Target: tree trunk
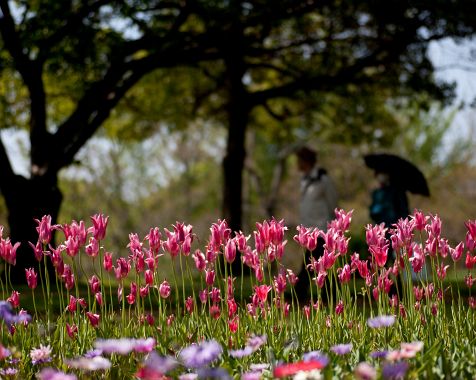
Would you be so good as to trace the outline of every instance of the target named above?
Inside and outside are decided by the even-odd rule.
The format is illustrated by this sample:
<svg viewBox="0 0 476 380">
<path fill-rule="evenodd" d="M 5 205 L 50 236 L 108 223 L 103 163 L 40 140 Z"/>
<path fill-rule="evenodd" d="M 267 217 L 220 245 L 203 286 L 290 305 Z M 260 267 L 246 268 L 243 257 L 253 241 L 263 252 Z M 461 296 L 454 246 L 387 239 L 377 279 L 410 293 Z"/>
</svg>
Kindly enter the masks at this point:
<svg viewBox="0 0 476 380">
<path fill-rule="evenodd" d="M 230 28 L 226 44 L 223 48 L 225 55 L 225 71 L 228 96 L 227 110 L 228 124 L 228 135 L 226 153 L 223 163 L 224 176 L 223 199 L 223 213 L 232 231 L 238 231 L 242 229 L 242 215 L 243 177 L 244 163 L 246 154 L 245 149 L 245 139 L 250 109 L 248 102 L 246 89 L 243 83 L 243 77 L 246 70 L 246 66 L 243 59 L 243 43 L 242 45 L 243 31 L 241 25 L 237 24 L 233 24 Z"/>
<path fill-rule="evenodd" d="M 39 264 L 35 259 L 33 251 L 28 242 L 35 244 L 38 240 L 38 234 L 36 230 L 37 224 L 33 219 L 41 219 L 42 216 L 49 215 L 52 217 L 52 224 L 56 223 L 62 199 L 62 195 L 57 186 L 57 176 L 34 176 L 30 180 L 18 175 L 14 175 L 4 192 L 6 203 L 8 210 L 8 220 L 10 228 L 10 238 L 13 243 L 20 242 L 21 244 L 17 251 L 17 258 L 16 265 L 11 268 L 11 279 L 13 284 L 26 283 L 25 273 L 25 269 L 30 267 L 39 268 Z M 48 269 L 50 273 L 50 279 L 53 279 L 55 275 L 49 259 Z"/>
</svg>

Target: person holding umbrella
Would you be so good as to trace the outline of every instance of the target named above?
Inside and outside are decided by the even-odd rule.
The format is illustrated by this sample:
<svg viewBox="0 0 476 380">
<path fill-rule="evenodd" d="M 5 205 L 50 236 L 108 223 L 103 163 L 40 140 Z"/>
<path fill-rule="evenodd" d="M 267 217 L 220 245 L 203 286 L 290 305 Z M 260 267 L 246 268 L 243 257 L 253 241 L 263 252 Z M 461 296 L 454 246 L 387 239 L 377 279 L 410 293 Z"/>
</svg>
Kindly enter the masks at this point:
<svg viewBox="0 0 476 380">
<path fill-rule="evenodd" d="M 372 193 L 372 203 L 370 206 L 370 216 L 375 223 L 384 223 L 385 227 L 389 228 L 401 218 L 406 218 L 409 214 L 408 201 L 406 191 L 426 196 L 430 195 L 426 179 L 421 171 L 414 165 L 408 161 L 398 156 L 389 154 L 370 154 L 365 157 L 365 162 L 368 167 L 374 169 L 379 186 Z"/>
<path fill-rule="evenodd" d="M 375 176 L 378 183 L 378 187 L 372 191 L 372 202 L 369 210 L 370 216 L 375 223 L 378 224 L 384 223 L 385 227 L 389 228 L 401 218 L 406 218 L 409 214 L 408 200 L 405 189 L 393 182 L 389 173 L 379 172 L 375 171 Z"/>
<path fill-rule="evenodd" d="M 389 154 L 371 154 L 364 157 L 366 165 L 370 168 L 374 169 L 376 178 L 379 184 L 377 188 L 372 191 L 372 202 L 370 206 L 370 216 L 375 223 L 379 224 L 383 223 L 388 230 L 401 219 L 408 217 L 409 213 L 408 201 L 406 191 L 425 196 L 429 196 L 430 194 L 426 179 L 421 171 L 414 165 L 408 161 L 398 156 Z M 396 257 L 395 251 L 389 258 L 393 258 L 389 261 L 390 266 Z M 401 282 L 397 277 L 396 286 L 401 289 Z M 412 271 L 412 277 L 415 281 L 419 277 Z M 420 274 L 426 277 L 426 268 Z M 395 294 L 395 290 L 391 290 L 391 293 Z M 390 234 L 387 229 L 387 238 Z"/>
</svg>

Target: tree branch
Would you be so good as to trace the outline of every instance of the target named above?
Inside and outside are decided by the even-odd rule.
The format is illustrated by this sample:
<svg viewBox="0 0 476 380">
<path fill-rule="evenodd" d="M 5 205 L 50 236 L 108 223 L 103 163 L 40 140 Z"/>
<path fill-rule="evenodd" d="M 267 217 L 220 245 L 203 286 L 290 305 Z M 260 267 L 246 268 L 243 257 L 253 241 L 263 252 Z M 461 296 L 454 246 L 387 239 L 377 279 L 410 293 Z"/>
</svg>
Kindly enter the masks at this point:
<svg viewBox="0 0 476 380">
<path fill-rule="evenodd" d="M 31 111 L 30 118 L 30 137 L 32 149 L 31 156 L 31 161 L 43 166 L 45 159 L 45 152 L 49 152 L 49 135 L 46 129 L 46 98 L 42 76 L 42 64 L 29 58 L 27 53 L 24 51 L 23 44 L 16 30 L 15 24 L 7 0 L 0 0 L 0 7 L 2 14 L 0 21 L 0 31 L 3 41 L 5 47 L 13 59 L 14 65 L 21 76 L 28 89 L 31 103 L 30 107 Z"/>
<path fill-rule="evenodd" d="M 56 45 L 65 38 L 65 36 L 71 35 L 88 15 L 99 10 L 103 6 L 113 1 L 111 0 L 98 0 L 91 3 L 84 4 L 79 8 L 77 12 L 70 14 L 64 21 L 63 26 L 54 31 L 49 37 L 39 42 L 39 60 L 44 61 L 48 58 L 48 55 L 52 47 Z"/>
<path fill-rule="evenodd" d="M 73 161 L 75 155 L 84 144 L 100 126 L 127 91 L 146 74 L 154 69 L 161 67 L 170 67 L 193 63 L 197 60 L 217 59 L 216 53 L 204 53 L 196 49 L 169 52 L 158 52 L 134 61 L 112 65 L 103 79 L 93 84 L 84 94 L 75 110 L 71 115 L 58 129 L 55 135 L 55 142 L 56 146 L 62 147 L 62 154 L 55 155 L 55 162 L 51 164 L 51 169 L 56 170 L 68 165 Z"/>
</svg>

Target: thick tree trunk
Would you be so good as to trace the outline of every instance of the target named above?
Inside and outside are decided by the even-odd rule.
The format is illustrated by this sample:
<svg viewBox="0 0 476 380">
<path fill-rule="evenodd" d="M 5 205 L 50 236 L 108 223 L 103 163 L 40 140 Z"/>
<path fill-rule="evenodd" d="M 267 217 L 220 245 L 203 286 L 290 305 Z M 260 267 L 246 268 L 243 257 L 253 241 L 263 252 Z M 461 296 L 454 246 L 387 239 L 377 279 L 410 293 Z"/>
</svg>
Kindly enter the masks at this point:
<svg viewBox="0 0 476 380">
<path fill-rule="evenodd" d="M 245 139 L 247 123 L 247 112 L 238 106 L 232 106 L 233 110 L 230 110 L 230 115 L 227 148 L 223 163 L 224 177 L 223 202 L 223 213 L 232 231 L 238 231 L 242 229 L 242 219 L 243 173 L 245 157 Z"/>
<path fill-rule="evenodd" d="M 62 195 L 57 186 L 57 176 L 36 176 L 31 179 L 27 179 L 18 175 L 14 175 L 10 183 L 4 193 L 8 210 L 8 220 L 10 228 L 10 238 L 13 243 L 20 242 L 21 244 L 17 251 L 17 259 L 16 264 L 11 270 L 11 277 L 12 283 L 26 283 L 25 273 L 25 269 L 30 267 L 39 268 L 39 264 L 35 259 L 33 251 L 28 242 L 36 243 L 38 239 L 38 234 L 36 230 L 37 224 L 33 219 L 40 219 L 45 215 L 50 215 L 52 218 L 52 224 L 56 222 L 62 199 Z M 54 278 L 54 272 L 50 263 L 48 269 L 50 273 L 50 279 Z"/>
</svg>

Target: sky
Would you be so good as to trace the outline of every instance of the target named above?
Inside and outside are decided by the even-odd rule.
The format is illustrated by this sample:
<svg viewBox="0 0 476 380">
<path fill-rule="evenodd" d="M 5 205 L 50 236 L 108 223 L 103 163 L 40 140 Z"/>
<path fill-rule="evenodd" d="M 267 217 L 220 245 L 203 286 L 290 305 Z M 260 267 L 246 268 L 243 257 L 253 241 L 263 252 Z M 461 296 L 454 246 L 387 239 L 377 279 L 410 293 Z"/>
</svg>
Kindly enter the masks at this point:
<svg viewBox="0 0 476 380">
<path fill-rule="evenodd" d="M 471 108 L 470 104 L 476 100 L 476 38 L 459 42 L 448 38 L 440 41 L 431 43 L 428 50 L 428 55 L 435 67 L 436 79 L 446 82 L 456 82 L 456 97 L 454 103 L 447 108 L 449 113 L 459 105 L 463 105 L 458 111 L 450 128 L 444 140 L 449 151 L 457 139 L 472 139 L 476 144 L 476 107 Z M 27 176 L 29 175 L 27 154 L 29 147 L 28 135 L 26 131 L 17 131 L 10 129 L 1 131 L 2 138 L 16 173 Z M 96 151 L 101 146 L 108 150 L 108 143 L 100 143 L 93 139 L 78 155 L 83 158 L 90 156 L 89 151 Z M 74 173 L 68 175 L 78 175 L 77 168 Z M 66 175 L 71 169 L 66 169 Z"/>
</svg>

